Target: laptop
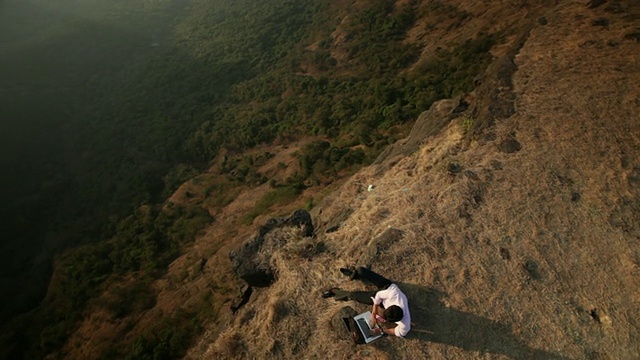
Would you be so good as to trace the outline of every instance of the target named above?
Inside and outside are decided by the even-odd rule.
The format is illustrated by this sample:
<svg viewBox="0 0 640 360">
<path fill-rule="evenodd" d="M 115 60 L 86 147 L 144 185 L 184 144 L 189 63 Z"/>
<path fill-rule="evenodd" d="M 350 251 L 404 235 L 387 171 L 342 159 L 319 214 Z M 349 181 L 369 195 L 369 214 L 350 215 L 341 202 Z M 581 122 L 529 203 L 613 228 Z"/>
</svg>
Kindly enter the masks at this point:
<svg viewBox="0 0 640 360">
<path fill-rule="evenodd" d="M 369 321 L 371 317 L 371 312 L 367 311 L 356 316 L 353 319 L 358 331 L 361 334 L 365 344 L 371 343 L 373 341 L 378 339 L 384 335 L 382 334 L 372 334 L 372 329 L 369 325 Z M 348 319 L 349 318 L 343 318 L 345 324 L 349 330 Z"/>
</svg>

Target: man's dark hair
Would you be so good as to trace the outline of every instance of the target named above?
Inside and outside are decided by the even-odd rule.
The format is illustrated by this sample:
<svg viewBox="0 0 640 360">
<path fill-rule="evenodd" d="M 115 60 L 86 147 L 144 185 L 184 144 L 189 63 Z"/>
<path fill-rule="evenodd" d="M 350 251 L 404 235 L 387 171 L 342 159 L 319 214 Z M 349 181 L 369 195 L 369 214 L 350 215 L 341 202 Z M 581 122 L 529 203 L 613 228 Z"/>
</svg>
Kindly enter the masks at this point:
<svg viewBox="0 0 640 360">
<path fill-rule="evenodd" d="M 404 314 L 402 309 L 400 307 L 396 305 L 392 305 L 386 309 L 385 310 L 383 314 L 384 319 L 387 321 L 391 322 L 395 322 L 399 321 L 403 318 Z"/>
</svg>

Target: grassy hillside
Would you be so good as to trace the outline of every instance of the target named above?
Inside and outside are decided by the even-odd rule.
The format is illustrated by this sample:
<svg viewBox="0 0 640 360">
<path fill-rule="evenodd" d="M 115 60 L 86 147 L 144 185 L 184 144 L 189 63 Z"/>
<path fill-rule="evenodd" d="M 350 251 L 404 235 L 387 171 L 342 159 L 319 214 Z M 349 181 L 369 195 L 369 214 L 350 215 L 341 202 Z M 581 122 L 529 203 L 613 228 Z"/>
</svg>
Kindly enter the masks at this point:
<svg viewBox="0 0 640 360">
<path fill-rule="evenodd" d="M 578 2 L 499 5 L 459 3 L 473 19 L 499 27 L 507 24 L 518 32 L 506 44 L 492 49 L 497 57 L 479 79 L 467 110 L 456 114 L 457 100 L 440 101 L 419 119 L 412 136 L 395 144 L 400 148 L 416 143 L 421 145 L 409 155 L 384 158 L 361 170 L 311 210 L 317 230 L 314 238 L 304 237 L 295 229 L 272 234 L 272 244 L 282 244 L 263 253 L 277 270 L 278 278 L 270 288 L 255 290 L 245 307 L 208 329 L 185 358 L 258 358 L 493 359 L 636 359 L 639 355 L 640 249 L 638 245 L 638 160 L 640 154 L 638 44 L 635 38 L 639 9 L 634 2 L 607 2 L 599 7 Z M 347 335 L 332 327 L 331 315 L 347 304 L 362 312 L 370 307 L 320 298 L 322 291 L 334 286 L 360 291 L 367 285 L 346 279 L 337 269 L 347 264 L 368 265 L 396 281 L 409 297 L 413 326 L 406 339 L 387 337 L 370 345 L 354 346 Z M 224 267 L 220 257 L 212 257 L 202 276 L 207 278 Z M 429 134 L 434 122 L 448 124 L 438 135 Z M 199 249 L 212 247 L 216 238 L 205 236 Z M 200 283 L 195 279 L 184 285 L 194 291 Z M 303 251 L 318 244 L 323 244 L 323 251 Z M 234 239 L 238 245 L 248 237 L 242 234 Z M 189 263 L 185 255 L 175 265 Z M 163 289 L 179 297 L 180 292 Z M 192 255 L 207 251 L 193 249 Z"/>
<path fill-rule="evenodd" d="M 117 223 L 139 205 L 162 202 L 181 184 L 210 161 L 186 141 L 197 127 L 212 120 L 227 97 L 231 85 L 256 76 L 283 56 L 274 49 L 299 40 L 299 36 L 287 37 L 285 43 L 260 39 L 246 40 L 260 31 L 281 7 L 289 10 L 289 5 L 273 2 L 254 9 L 245 3 L 117 2 L 108 4 L 92 1 L 80 3 L 61 0 L 54 3 L 34 0 L 25 2 L 8 1 L 2 4 L 2 52 L 0 77 L 2 81 L 2 167 L 9 170 L 1 178 L 0 196 L 2 200 L 1 217 L 6 235 L 2 245 L 3 318 L 13 312 L 30 308 L 42 297 L 53 254 L 69 247 L 109 239 L 117 230 Z M 279 24 L 281 32 L 301 32 L 309 18 L 297 16 L 292 23 Z M 239 24 L 253 18 L 260 14 L 252 29 L 241 29 Z M 203 45 L 192 37 L 206 38 L 213 43 Z M 209 142 L 209 149 L 219 148 L 221 143 Z M 23 282 L 35 285 L 24 289 Z"/>
<path fill-rule="evenodd" d="M 210 256 L 237 242 L 238 231 L 273 212 L 280 213 L 293 206 L 313 207 L 323 195 L 323 187 L 336 183 L 371 161 L 388 145 L 405 136 L 417 116 L 437 100 L 473 90 L 473 80 L 491 61 L 489 50 L 506 42 L 513 34 L 508 26 L 485 26 L 474 23 L 469 11 L 435 2 L 361 2 L 227 1 L 76 3 L 57 2 L 4 2 L 2 63 L 3 107 L 14 121 L 3 121 L 3 166 L 14 170 L 2 178 L 2 214 L 9 240 L 3 244 L 3 318 L 34 307 L 44 295 L 50 268 L 54 268 L 45 299 L 33 311 L 7 321 L 3 329 L 3 354 L 38 359 L 47 354 L 82 357 L 83 351 L 108 357 L 180 356 L 209 323 L 219 320 L 223 302 L 235 292 L 230 274 L 220 274 L 210 295 L 202 294 L 178 307 L 158 284 L 196 281 Z M 223 225 L 214 246 L 185 269 L 173 260 L 188 253 L 210 222 Z M 92 321 L 111 329 L 96 332 L 95 339 L 106 339 L 97 348 L 83 340 L 85 327 L 96 329 Z M 423 31 L 456 33 L 430 52 L 430 39 Z M 229 225 L 225 221 L 232 207 L 242 211 Z M 158 322 L 164 311 L 171 315 Z M 258 186 L 259 193 L 247 193 Z"/>
</svg>

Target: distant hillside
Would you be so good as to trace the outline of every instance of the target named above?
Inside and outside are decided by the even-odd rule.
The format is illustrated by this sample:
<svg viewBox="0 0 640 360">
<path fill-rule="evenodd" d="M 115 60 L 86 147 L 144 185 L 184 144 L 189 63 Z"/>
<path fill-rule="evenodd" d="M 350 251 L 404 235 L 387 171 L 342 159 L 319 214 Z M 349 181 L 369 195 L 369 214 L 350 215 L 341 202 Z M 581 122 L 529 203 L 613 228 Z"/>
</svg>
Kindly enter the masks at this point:
<svg viewBox="0 0 640 360">
<path fill-rule="evenodd" d="M 133 161 L 86 174 L 96 180 L 113 169 L 124 176 L 133 163 L 152 170 L 140 178 L 147 195 L 126 203 L 135 210 L 111 219 L 101 241 L 89 241 L 56 255 L 47 295 L 37 308 L 4 323 L 0 358 L 93 358 L 400 358 L 633 359 L 640 356 L 637 319 L 640 314 L 638 228 L 640 157 L 638 43 L 640 9 L 631 1 L 470 3 L 461 1 L 316 1 L 217 2 L 185 1 L 165 34 L 172 47 L 123 69 L 120 78 L 135 80 L 119 94 L 103 98 L 117 107 L 116 118 L 139 129 L 123 135 Z M 354 346 L 330 326 L 331 315 L 345 304 L 320 298 L 321 291 L 336 285 L 355 290 L 360 284 L 347 281 L 337 269 L 346 264 L 366 264 L 398 281 L 409 297 L 415 327 L 405 340 L 386 338 L 368 346 Z M 247 287 L 232 270 L 229 255 L 273 217 L 287 216 L 300 207 L 310 211 L 315 227 L 314 237 L 305 237 L 295 227 L 273 232 L 261 254 L 277 272 L 272 286 L 252 289 L 247 303 L 234 310 Z M 116 181 L 123 194 L 137 189 Z"/>
</svg>

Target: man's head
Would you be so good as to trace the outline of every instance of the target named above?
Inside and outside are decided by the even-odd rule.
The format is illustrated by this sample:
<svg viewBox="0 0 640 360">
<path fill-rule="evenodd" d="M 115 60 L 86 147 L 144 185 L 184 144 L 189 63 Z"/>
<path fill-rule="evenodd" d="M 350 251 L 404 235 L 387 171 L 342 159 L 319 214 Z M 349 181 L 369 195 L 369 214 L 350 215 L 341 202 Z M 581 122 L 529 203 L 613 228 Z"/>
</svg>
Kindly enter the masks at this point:
<svg viewBox="0 0 640 360">
<path fill-rule="evenodd" d="M 398 306 L 396 305 L 392 305 L 384 310 L 383 315 L 384 319 L 387 321 L 391 322 L 395 322 L 399 321 L 403 318 L 404 314 L 402 309 Z"/>
</svg>

